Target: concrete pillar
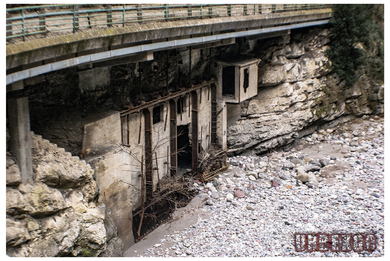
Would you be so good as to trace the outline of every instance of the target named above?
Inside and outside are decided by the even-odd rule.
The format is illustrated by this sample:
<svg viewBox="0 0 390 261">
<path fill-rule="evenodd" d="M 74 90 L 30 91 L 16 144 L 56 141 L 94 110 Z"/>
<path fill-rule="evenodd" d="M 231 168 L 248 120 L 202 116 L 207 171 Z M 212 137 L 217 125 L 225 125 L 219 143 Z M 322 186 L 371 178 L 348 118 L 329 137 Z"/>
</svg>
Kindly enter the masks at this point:
<svg viewBox="0 0 390 261">
<path fill-rule="evenodd" d="M 23 97 L 21 98 L 11 98 L 7 99 L 8 122 L 10 138 L 10 147 L 12 155 L 16 158 L 20 171 L 21 175 L 22 183 L 32 183 L 32 169 L 31 146 L 30 124 L 29 117 L 29 112 L 28 97 Z M 23 89 L 23 80 L 18 82 L 14 83 L 10 86 L 12 91 Z"/>
</svg>

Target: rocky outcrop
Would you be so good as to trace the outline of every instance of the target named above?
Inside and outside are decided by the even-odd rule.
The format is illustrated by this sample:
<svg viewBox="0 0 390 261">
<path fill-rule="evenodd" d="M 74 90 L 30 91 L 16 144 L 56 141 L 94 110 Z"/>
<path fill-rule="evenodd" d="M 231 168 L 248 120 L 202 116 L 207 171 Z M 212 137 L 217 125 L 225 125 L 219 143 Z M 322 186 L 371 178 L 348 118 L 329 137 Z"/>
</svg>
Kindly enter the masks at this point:
<svg viewBox="0 0 390 261">
<path fill-rule="evenodd" d="M 307 33 L 292 35 L 290 41 L 286 41 L 286 37 L 281 38 L 281 41 L 277 41 L 266 50 L 262 50 L 261 62 L 259 66 L 258 95 L 242 105 L 241 117 L 238 121 L 229 124 L 227 136 L 228 148 L 238 154 L 249 149 L 253 149 L 255 153 L 259 154 L 273 148 L 292 143 L 295 139 L 309 134 L 317 129 L 317 125 L 332 121 L 342 116 L 349 115 L 361 116 L 375 112 L 383 112 L 383 106 L 373 108 L 370 104 L 370 98 L 368 94 L 373 88 L 368 80 L 363 76 L 359 82 L 351 89 L 343 90 L 343 82 L 335 75 L 329 72 L 329 62 L 325 54 L 327 48 L 329 30 L 316 28 Z M 383 98 L 379 104 L 383 102 Z"/>
<path fill-rule="evenodd" d="M 90 166 L 83 161 L 39 136 L 32 133 L 33 184 L 22 184 L 19 169 L 12 155 L 7 152 L 6 191 L 6 233 L 7 255 L 15 257 L 44 257 L 67 256 L 121 256 L 123 251 L 123 245 L 116 235 L 116 228 L 111 226 L 108 231 L 105 225 L 110 223 L 106 221 L 105 205 L 95 203 L 98 190 L 93 176 L 94 172 Z"/>
</svg>

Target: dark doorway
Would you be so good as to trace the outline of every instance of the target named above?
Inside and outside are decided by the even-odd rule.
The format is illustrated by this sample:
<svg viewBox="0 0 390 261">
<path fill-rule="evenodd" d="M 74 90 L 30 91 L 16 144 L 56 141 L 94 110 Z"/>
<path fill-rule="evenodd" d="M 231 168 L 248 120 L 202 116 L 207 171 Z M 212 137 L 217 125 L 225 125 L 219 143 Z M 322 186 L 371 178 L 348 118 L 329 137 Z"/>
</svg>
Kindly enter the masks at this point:
<svg viewBox="0 0 390 261">
<path fill-rule="evenodd" d="M 192 165 L 192 147 L 190 146 L 189 131 L 189 125 L 179 125 L 181 126 L 177 126 L 177 157 L 178 175 L 181 175 L 186 172 L 186 169 L 191 169 Z"/>
<path fill-rule="evenodd" d="M 145 128 L 144 132 L 145 138 L 145 166 L 146 188 L 146 196 L 151 199 L 153 192 L 153 173 L 152 168 L 153 170 L 152 161 L 152 133 L 151 114 L 148 108 L 143 110 L 144 116 L 144 124 Z"/>
<path fill-rule="evenodd" d="M 235 95 L 235 67 L 233 66 L 226 66 L 228 67 L 223 67 L 222 74 L 222 95 Z"/>
<path fill-rule="evenodd" d="M 217 142 L 217 111 L 216 92 L 216 88 L 215 84 L 212 84 L 211 87 L 211 142 L 212 144 L 216 144 Z"/>
<path fill-rule="evenodd" d="M 176 103 L 173 99 L 169 101 L 170 111 L 170 149 L 171 149 L 170 153 L 171 171 L 171 175 L 176 175 L 177 171 L 177 124 Z"/>
</svg>

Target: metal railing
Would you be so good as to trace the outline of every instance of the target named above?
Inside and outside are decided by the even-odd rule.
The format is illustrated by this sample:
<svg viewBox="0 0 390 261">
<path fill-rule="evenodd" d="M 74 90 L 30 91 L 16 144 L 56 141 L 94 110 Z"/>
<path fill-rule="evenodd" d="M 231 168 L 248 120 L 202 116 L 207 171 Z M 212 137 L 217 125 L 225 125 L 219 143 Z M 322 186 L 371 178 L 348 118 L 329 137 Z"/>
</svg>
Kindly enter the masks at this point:
<svg viewBox="0 0 390 261">
<path fill-rule="evenodd" d="M 133 23 L 139 23 L 165 21 L 170 21 L 182 19 L 197 19 L 236 16 L 251 15 L 266 13 L 275 13 L 293 11 L 330 8 L 330 4 L 214 4 L 204 5 L 200 4 L 196 5 L 162 4 L 124 4 L 120 5 L 43 5 L 25 6 L 5 9 L 7 13 L 6 24 L 6 38 L 8 42 L 25 41 L 31 38 L 35 38 L 46 37 L 52 35 L 73 33 L 88 29 L 127 26 Z"/>
</svg>

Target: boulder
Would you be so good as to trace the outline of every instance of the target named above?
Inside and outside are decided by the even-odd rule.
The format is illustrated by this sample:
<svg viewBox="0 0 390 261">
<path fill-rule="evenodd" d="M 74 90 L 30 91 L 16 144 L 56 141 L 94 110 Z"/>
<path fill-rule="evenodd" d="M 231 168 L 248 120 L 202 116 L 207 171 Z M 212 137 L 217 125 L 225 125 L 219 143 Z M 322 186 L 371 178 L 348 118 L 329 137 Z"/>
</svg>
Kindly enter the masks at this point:
<svg viewBox="0 0 390 261">
<path fill-rule="evenodd" d="M 21 177 L 20 173 L 19 168 L 15 161 L 12 157 L 7 156 L 6 161 L 6 168 L 7 166 L 6 173 L 6 185 L 9 186 L 18 186 L 21 182 Z"/>
<path fill-rule="evenodd" d="M 7 246 L 17 246 L 31 239 L 29 232 L 25 224 L 19 221 L 14 220 L 7 217 L 6 222 L 6 228 L 7 226 L 6 233 L 6 242 Z"/>
<path fill-rule="evenodd" d="M 322 168 L 320 166 L 312 164 L 308 164 L 310 165 L 305 165 L 304 168 L 306 172 L 314 171 L 318 171 Z M 319 162 L 318 164 L 320 165 Z"/>
<path fill-rule="evenodd" d="M 80 163 L 74 163 L 71 165 L 67 162 L 60 163 L 54 162 L 47 163 L 38 165 L 35 169 L 36 176 L 36 180 L 44 183 L 51 187 L 68 188 L 76 188 L 81 186 L 92 180 L 93 170 L 85 164 L 83 167 Z"/>
<path fill-rule="evenodd" d="M 286 161 L 285 163 L 284 161 L 283 168 L 284 169 L 292 169 L 296 166 L 290 161 Z"/>
<path fill-rule="evenodd" d="M 315 173 L 308 173 L 308 184 L 313 185 L 318 185 L 319 183 L 315 175 L 313 174 Z"/>
<path fill-rule="evenodd" d="M 229 202 L 233 201 L 234 197 L 233 194 L 229 193 L 228 195 L 227 193 L 226 200 Z"/>
<path fill-rule="evenodd" d="M 241 190 L 235 190 L 234 195 L 234 196 L 238 198 L 242 198 L 245 197 L 244 191 L 243 193 Z"/>
<path fill-rule="evenodd" d="M 308 182 L 309 178 L 309 175 L 307 174 L 300 174 L 296 176 L 295 175 L 295 179 L 296 179 L 302 182 L 303 183 L 304 183 Z"/>
<path fill-rule="evenodd" d="M 119 237 L 115 237 L 109 241 L 105 249 L 99 256 L 100 257 L 122 257 L 123 255 L 124 245 L 122 241 Z"/>
<path fill-rule="evenodd" d="M 10 215 L 15 215 L 19 214 L 33 210 L 31 206 L 27 203 L 22 193 L 17 189 L 15 189 L 7 187 L 6 190 L 6 213 Z"/>
<path fill-rule="evenodd" d="M 45 216 L 50 215 L 58 211 L 66 208 L 67 206 L 63 197 L 60 191 L 56 189 L 48 187 L 46 184 L 37 182 L 32 185 L 30 184 L 20 185 L 19 189 L 23 194 L 25 201 L 30 205 L 32 209 L 29 209 L 28 213 L 32 216 Z"/>
</svg>

